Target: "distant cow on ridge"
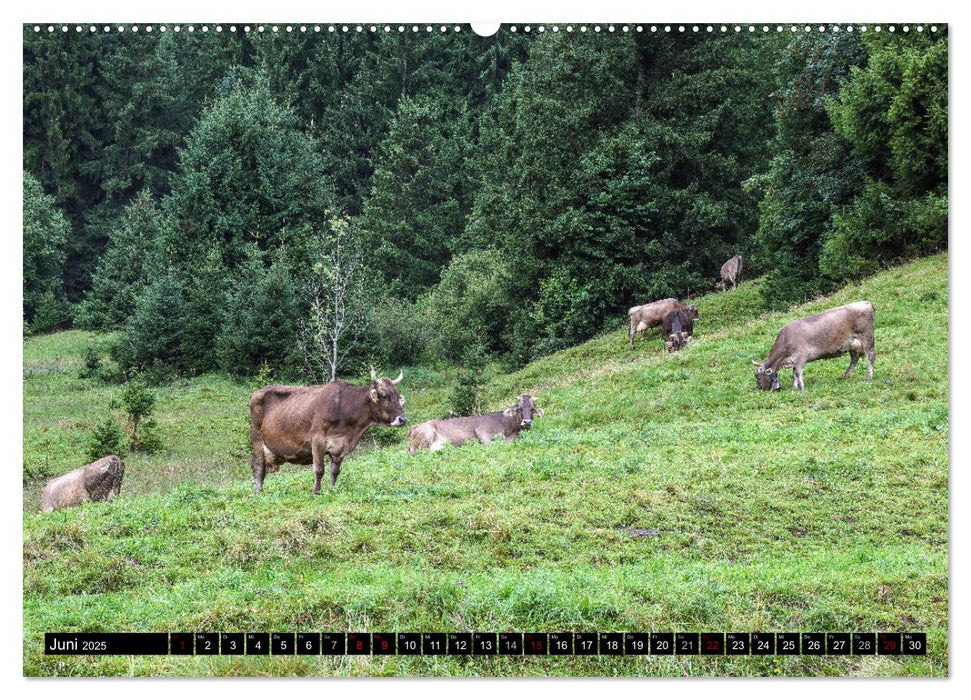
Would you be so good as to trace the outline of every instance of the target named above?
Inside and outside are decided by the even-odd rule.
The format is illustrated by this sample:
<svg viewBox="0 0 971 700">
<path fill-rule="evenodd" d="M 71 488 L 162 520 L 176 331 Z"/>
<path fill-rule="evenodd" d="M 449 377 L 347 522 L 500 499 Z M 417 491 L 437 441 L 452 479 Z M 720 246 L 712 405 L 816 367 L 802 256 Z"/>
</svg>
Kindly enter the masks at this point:
<svg viewBox="0 0 971 700">
<path fill-rule="evenodd" d="M 674 298 L 668 298 L 647 304 L 630 308 L 628 313 L 629 317 L 629 338 L 630 346 L 633 350 L 635 335 L 657 325 L 661 325 L 665 316 L 672 311 L 678 309 L 684 311 L 690 319 L 697 320 L 699 316 L 697 306 L 690 304 L 686 305 Z"/>
<path fill-rule="evenodd" d="M 735 289 L 741 280 L 743 265 L 743 257 L 740 255 L 736 255 L 724 263 L 721 268 L 720 273 L 721 279 L 716 283 L 715 288 L 718 291 L 726 291 L 730 288 Z"/>
<path fill-rule="evenodd" d="M 124 464 L 119 457 L 111 455 L 67 473 L 48 482 L 43 492 L 41 504 L 41 509 L 46 512 L 79 505 L 84 502 L 93 501 L 110 501 L 119 494 L 124 473 Z"/>
<path fill-rule="evenodd" d="M 534 414 L 540 417 L 544 415 L 544 411 L 536 405 L 532 397 L 524 394 L 518 398 L 515 405 L 505 411 L 495 412 L 482 415 L 429 421 L 414 426 L 409 432 L 408 436 L 410 443 L 408 450 L 410 455 L 420 448 L 436 451 L 448 444 L 458 446 L 472 439 L 477 439 L 485 445 L 503 435 L 507 441 L 513 441 L 517 439 L 521 430 L 527 430 L 531 427 Z"/>
<path fill-rule="evenodd" d="M 403 408 L 406 402 L 396 386 L 402 379 L 403 373 L 396 379 L 378 378 L 372 366 L 371 371 L 372 386 L 356 386 L 340 380 L 321 386 L 268 386 L 254 393 L 250 401 L 251 417 L 252 469 L 255 482 L 255 493 L 261 493 L 265 474 L 277 471 L 281 463 L 313 464 L 315 473 L 313 495 L 319 494 L 321 479 L 325 470 L 324 457 L 330 458 L 330 485 L 334 486 L 341 470 L 341 462 L 357 445 L 365 430 L 372 425 L 403 426 L 407 421 Z"/>
<path fill-rule="evenodd" d="M 867 301 L 861 301 L 790 322 L 780 330 L 767 359 L 763 362 L 752 361 L 756 366 L 755 375 L 757 388 L 761 390 L 776 390 L 780 388 L 778 369 L 793 368 L 793 389 L 803 390 L 802 370 L 807 363 L 820 359 L 832 359 L 848 353 L 851 358 L 849 366 L 844 374 L 845 379 L 850 376 L 859 358 L 865 356 L 868 364 L 867 380 L 872 379 L 875 354 L 874 340 L 875 314 L 873 306 Z"/>
</svg>

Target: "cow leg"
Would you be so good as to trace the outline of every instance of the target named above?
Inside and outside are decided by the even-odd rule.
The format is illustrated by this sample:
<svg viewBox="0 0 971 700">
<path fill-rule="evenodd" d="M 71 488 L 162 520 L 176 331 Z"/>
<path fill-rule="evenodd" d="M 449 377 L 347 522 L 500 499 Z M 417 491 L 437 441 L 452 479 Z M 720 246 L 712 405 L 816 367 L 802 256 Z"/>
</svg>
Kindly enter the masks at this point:
<svg viewBox="0 0 971 700">
<path fill-rule="evenodd" d="M 332 456 L 331 459 L 330 482 L 331 489 L 335 486 L 338 477 L 341 471 L 341 460 L 336 458 Z"/>
<path fill-rule="evenodd" d="M 850 354 L 851 359 L 848 367 L 844 374 L 844 379 L 848 379 L 851 375 L 861 355 L 851 351 Z"/>
<path fill-rule="evenodd" d="M 254 478 L 254 494 L 259 495 L 263 489 L 263 483 L 266 473 L 266 467 L 262 441 L 258 443 L 254 442 L 253 447 L 253 453 L 251 461 L 251 466 Z"/>
<path fill-rule="evenodd" d="M 875 357 L 875 348 L 871 344 L 865 352 L 868 368 L 866 376 L 866 380 L 868 381 L 872 380 L 873 373 L 873 369 Z"/>
<path fill-rule="evenodd" d="M 478 440 L 483 444 L 489 444 L 492 440 L 492 435 L 486 431 L 482 429 L 476 429 L 475 434 Z"/>
<path fill-rule="evenodd" d="M 793 368 L 793 390 L 804 390 L 804 385 L 802 377 L 802 365 L 796 364 Z"/>
<path fill-rule="evenodd" d="M 324 461 L 325 453 L 323 445 L 319 439 L 314 439 L 311 446 L 315 478 L 312 494 L 319 495 L 322 478 L 325 472 Z"/>
<path fill-rule="evenodd" d="M 629 338 L 630 348 L 633 349 L 634 347 L 634 341 L 635 329 L 633 321 L 631 321 L 629 332 Z"/>
</svg>

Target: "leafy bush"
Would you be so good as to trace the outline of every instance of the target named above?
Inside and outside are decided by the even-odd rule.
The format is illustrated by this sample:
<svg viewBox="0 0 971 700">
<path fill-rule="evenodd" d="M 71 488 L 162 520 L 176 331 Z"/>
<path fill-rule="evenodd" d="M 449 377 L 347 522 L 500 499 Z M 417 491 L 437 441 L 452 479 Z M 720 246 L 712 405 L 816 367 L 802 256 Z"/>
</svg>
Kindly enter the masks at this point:
<svg viewBox="0 0 971 700">
<path fill-rule="evenodd" d="M 485 368 L 489 357 L 482 345 L 472 345 L 464 352 L 462 362 L 463 367 L 458 376 L 454 387 L 449 399 L 449 403 L 452 413 L 461 416 L 475 415 L 481 411 L 480 394 L 484 379 Z"/>
<path fill-rule="evenodd" d="M 126 384 L 122 393 L 121 403 L 127 415 L 130 427 L 130 445 L 132 450 L 139 451 L 142 447 L 142 442 L 138 430 L 142 420 L 152 415 L 156 399 L 155 395 L 145 384 L 138 380 L 132 380 Z"/>
<path fill-rule="evenodd" d="M 513 308 L 513 280 L 507 258 L 494 249 L 483 249 L 456 256 L 442 274 L 442 279 L 421 302 L 426 311 L 427 322 L 436 332 L 434 343 L 437 351 L 443 358 L 454 361 L 462 360 L 467 348 L 478 345 L 490 353 L 503 350 L 501 331 L 505 320 Z"/>
<path fill-rule="evenodd" d="M 83 365 L 80 374 L 80 378 L 93 378 L 98 377 L 102 369 L 102 361 L 100 352 L 90 340 L 83 353 Z"/>
<path fill-rule="evenodd" d="M 113 415 L 109 411 L 93 430 L 89 438 L 87 446 L 87 458 L 91 462 L 113 454 L 122 457 L 126 454 L 125 444 L 128 440 L 128 436 Z"/>
</svg>

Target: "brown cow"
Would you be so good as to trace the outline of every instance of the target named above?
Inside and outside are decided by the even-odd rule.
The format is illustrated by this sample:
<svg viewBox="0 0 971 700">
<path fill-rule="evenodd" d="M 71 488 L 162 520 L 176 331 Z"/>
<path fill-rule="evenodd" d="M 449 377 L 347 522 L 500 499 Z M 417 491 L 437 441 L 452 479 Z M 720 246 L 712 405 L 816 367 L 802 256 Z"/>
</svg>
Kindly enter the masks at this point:
<svg viewBox="0 0 971 700">
<path fill-rule="evenodd" d="M 76 506 L 89 501 L 110 501 L 119 494 L 124 473 L 124 464 L 118 456 L 110 455 L 52 480 L 47 484 L 43 492 L 41 504 L 42 511 L 49 512 L 62 508 Z"/>
<path fill-rule="evenodd" d="M 724 291 L 728 290 L 730 285 L 731 289 L 735 289 L 740 282 L 743 268 L 743 257 L 740 255 L 736 255 L 724 263 L 721 268 L 720 272 L 721 280 L 715 284 L 716 291 Z"/>
<path fill-rule="evenodd" d="M 675 309 L 667 314 L 662 321 L 662 334 L 667 348 L 669 352 L 674 352 L 679 350 L 685 346 L 691 338 L 693 331 L 693 320 L 688 312 L 681 309 Z"/>
<path fill-rule="evenodd" d="M 628 313 L 630 322 L 629 331 L 630 348 L 634 349 L 634 338 L 637 333 L 641 333 L 650 328 L 661 324 L 665 316 L 673 310 L 678 309 L 685 311 L 691 319 L 696 320 L 700 317 L 696 305 L 686 305 L 674 298 L 669 298 L 630 308 Z"/>
<path fill-rule="evenodd" d="M 409 432 L 408 436 L 410 443 L 407 453 L 411 454 L 420 449 L 436 451 L 448 444 L 458 446 L 472 439 L 477 439 L 485 445 L 502 435 L 509 442 L 517 439 L 521 430 L 531 429 L 534 414 L 541 417 L 545 412 L 536 405 L 532 397 L 528 395 L 521 395 L 514 406 L 507 410 L 482 415 L 429 421 L 414 426 Z"/>
<path fill-rule="evenodd" d="M 325 456 L 331 458 L 330 485 L 334 486 L 341 470 L 341 462 L 356 446 L 367 428 L 373 425 L 404 426 L 407 420 L 403 408 L 406 401 L 395 385 L 402 380 L 403 373 L 396 379 L 378 378 L 372 366 L 371 371 L 372 386 L 356 386 L 340 380 L 321 386 L 268 386 L 254 393 L 250 401 L 251 415 L 252 469 L 255 481 L 255 494 L 262 491 L 265 474 L 277 471 L 281 463 L 313 464 L 315 475 L 313 495 L 319 494 Z"/>
<path fill-rule="evenodd" d="M 802 370 L 807 363 L 820 359 L 831 359 L 848 353 L 851 358 L 849 366 L 844 374 L 844 379 L 850 376 L 859 358 L 865 356 L 868 364 L 867 380 L 872 379 L 875 354 L 874 342 L 875 312 L 869 301 L 861 301 L 790 322 L 781 329 L 767 359 L 761 363 L 753 360 L 757 388 L 761 390 L 776 390 L 780 388 L 778 369 L 793 368 L 793 389 L 803 390 Z"/>
</svg>

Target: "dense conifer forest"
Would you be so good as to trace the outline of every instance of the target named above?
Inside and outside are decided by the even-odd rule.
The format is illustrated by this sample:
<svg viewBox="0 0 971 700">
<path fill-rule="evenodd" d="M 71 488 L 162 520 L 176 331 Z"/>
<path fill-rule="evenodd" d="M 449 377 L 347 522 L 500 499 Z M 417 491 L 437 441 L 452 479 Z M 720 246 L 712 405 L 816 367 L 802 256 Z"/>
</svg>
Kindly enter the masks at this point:
<svg viewBox="0 0 971 700">
<path fill-rule="evenodd" d="M 778 309 L 830 292 L 846 281 L 947 246 L 947 32 L 810 31 L 700 33 L 509 31 L 485 39 L 469 32 L 382 31 L 232 32 L 36 32 L 24 27 L 24 334 L 71 328 L 114 331 L 111 352 L 121 374 L 193 375 L 214 371 L 316 382 L 378 366 L 450 363 L 474 368 L 489 360 L 511 369 L 624 324 L 629 305 L 710 291 L 724 259 L 744 254 L 747 275 L 764 276 L 760 303 Z"/>
</svg>

